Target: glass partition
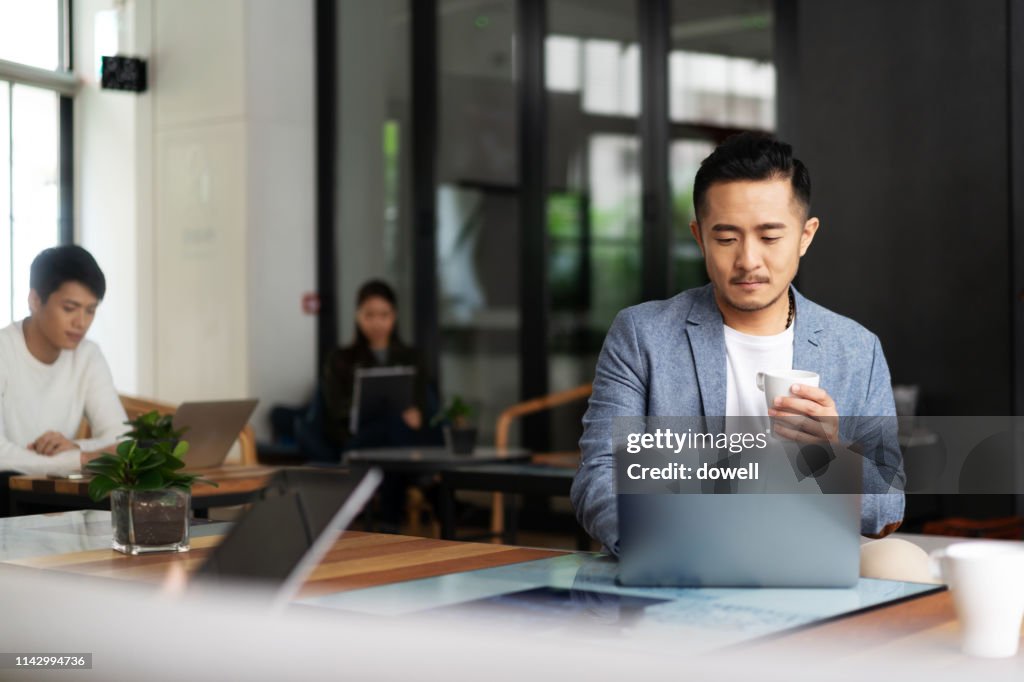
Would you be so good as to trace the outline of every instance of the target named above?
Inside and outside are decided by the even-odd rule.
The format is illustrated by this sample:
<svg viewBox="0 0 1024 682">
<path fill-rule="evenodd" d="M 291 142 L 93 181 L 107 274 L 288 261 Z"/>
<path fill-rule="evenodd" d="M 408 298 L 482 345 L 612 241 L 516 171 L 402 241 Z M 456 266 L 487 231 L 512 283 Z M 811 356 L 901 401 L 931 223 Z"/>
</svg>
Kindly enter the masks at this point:
<svg viewBox="0 0 1024 682">
<path fill-rule="evenodd" d="M 620 309 L 639 302 L 641 294 L 641 187 L 638 118 L 640 111 L 640 51 L 637 32 L 637 5 L 633 0 L 580 3 L 567 0 L 548 1 L 548 35 L 545 46 L 549 133 L 548 276 L 551 305 L 549 320 L 549 388 L 553 392 L 591 382 L 598 353 L 610 323 Z M 586 404 L 584 400 L 551 412 L 551 451 L 574 451 L 581 433 L 580 418 Z"/>
<path fill-rule="evenodd" d="M 493 443 L 493 427 L 499 412 L 520 400 L 519 301 L 520 272 L 517 101 L 515 65 L 515 1 L 471 2 L 442 0 L 438 1 L 438 72 L 437 255 L 440 350 L 440 366 L 445 400 L 457 394 L 477 408 L 481 443 Z"/>
<path fill-rule="evenodd" d="M 405 343 L 412 343 L 415 300 L 412 283 L 412 222 L 409 208 L 411 106 L 409 84 L 410 21 L 407 0 L 381 0 L 370 3 L 359 0 L 344 0 L 338 4 L 339 86 L 338 90 L 339 150 L 336 255 L 338 266 L 338 340 L 343 346 L 353 340 L 356 291 L 366 279 L 383 279 L 393 286 L 398 298 L 399 329 Z"/>
</svg>

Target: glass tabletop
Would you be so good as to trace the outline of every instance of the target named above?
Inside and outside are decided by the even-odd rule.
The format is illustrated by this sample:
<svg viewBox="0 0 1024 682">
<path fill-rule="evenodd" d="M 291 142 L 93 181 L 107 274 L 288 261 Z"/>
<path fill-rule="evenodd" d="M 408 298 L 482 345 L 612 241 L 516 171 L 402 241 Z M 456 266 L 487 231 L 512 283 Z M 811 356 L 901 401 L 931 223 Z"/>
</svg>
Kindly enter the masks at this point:
<svg viewBox="0 0 1024 682">
<path fill-rule="evenodd" d="M 751 640 L 943 589 L 936 585 L 861 579 L 855 587 L 834 589 L 716 588 L 653 588 L 623 587 L 616 584 L 616 561 L 604 555 L 579 553 L 553 558 L 369 588 L 301 600 L 305 604 L 377 616 L 474 619 L 524 633 L 577 635 L 594 629 L 597 634 L 612 634 L 625 645 L 658 648 L 666 646 L 697 653 Z"/>
<path fill-rule="evenodd" d="M 7 561 L 74 552 L 111 548 L 112 535 L 110 512 L 106 510 L 77 510 L 52 514 L 45 514 L 0 518 L 0 561 Z M 193 537 L 222 534 L 230 524 L 194 520 L 189 534 Z"/>
</svg>

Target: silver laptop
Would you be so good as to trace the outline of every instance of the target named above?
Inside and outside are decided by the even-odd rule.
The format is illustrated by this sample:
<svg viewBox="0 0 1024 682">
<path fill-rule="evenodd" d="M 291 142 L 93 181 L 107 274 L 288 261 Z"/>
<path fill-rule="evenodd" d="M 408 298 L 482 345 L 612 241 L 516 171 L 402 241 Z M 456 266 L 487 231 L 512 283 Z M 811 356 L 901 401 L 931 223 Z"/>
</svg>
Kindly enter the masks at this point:
<svg viewBox="0 0 1024 682">
<path fill-rule="evenodd" d="M 347 528 L 371 499 L 383 476 L 379 468 L 351 472 L 312 469 L 304 471 L 286 470 L 278 473 L 270 483 L 263 498 L 252 505 L 196 571 L 190 585 L 191 591 L 200 593 L 227 584 L 254 587 L 276 607 L 283 607 L 296 595 L 305 581 Z"/>
<path fill-rule="evenodd" d="M 175 429 L 188 428 L 182 439 L 189 443 L 189 449 L 184 458 L 187 469 L 207 468 L 220 466 L 226 458 L 233 444 L 248 422 L 258 402 L 253 400 L 186 402 L 179 406 L 174 416 L 173 424 Z"/>
<path fill-rule="evenodd" d="M 621 494 L 617 496 L 620 538 L 619 583 L 631 586 L 722 587 L 848 587 L 856 584 L 859 574 L 860 494 Z"/>
</svg>

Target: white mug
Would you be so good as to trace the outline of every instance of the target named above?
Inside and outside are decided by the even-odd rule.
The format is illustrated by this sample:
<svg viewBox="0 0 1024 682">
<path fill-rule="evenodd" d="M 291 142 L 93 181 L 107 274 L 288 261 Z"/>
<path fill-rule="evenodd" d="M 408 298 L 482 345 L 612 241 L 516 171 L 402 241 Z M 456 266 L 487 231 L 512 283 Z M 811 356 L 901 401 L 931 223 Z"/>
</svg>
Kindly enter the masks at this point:
<svg viewBox="0 0 1024 682">
<path fill-rule="evenodd" d="M 969 656 L 992 658 L 1010 657 L 1016 655 L 1020 642 L 1022 621 L 1024 617 L 1024 548 L 1019 544 L 1003 541 L 960 542 L 932 553 L 933 570 L 950 588 L 961 630 L 962 651 Z"/>
<path fill-rule="evenodd" d="M 774 401 L 777 397 L 791 395 L 791 385 L 796 384 L 818 387 L 820 378 L 817 373 L 803 370 L 781 369 L 756 373 L 757 388 L 765 393 L 766 402 L 769 409 L 774 408 Z"/>
</svg>

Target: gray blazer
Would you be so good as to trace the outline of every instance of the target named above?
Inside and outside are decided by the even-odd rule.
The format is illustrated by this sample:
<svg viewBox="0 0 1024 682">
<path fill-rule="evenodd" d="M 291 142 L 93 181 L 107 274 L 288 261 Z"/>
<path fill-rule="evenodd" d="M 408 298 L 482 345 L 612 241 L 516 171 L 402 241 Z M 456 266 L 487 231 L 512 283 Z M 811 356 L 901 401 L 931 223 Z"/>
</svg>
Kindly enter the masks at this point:
<svg viewBox="0 0 1024 682">
<path fill-rule="evenodd" d="M 613 553 L 618 552 L 618 530 L 612 438 L 613 418 L 625 416 L 697 416 L 720 417 L 725 415 L 727 376 L 723 321 L 711 285 L 689 290 L 667 300 L 648 302 L 622 310 L 613 321 L 599 357 L 580 444 L 583 457 L 570 494 L 579 521 L 587 531 Z M 890 375 L 878 338 L 855 322 L 809 301 L 793 288 L 796 305 L 793 368 L 818 372 L 821 386 L 833 397 L 840 417 L 895 417 Z M 896 441 L 895 419 L 889 420 L 885 440 L 891 443 L 880 459 L 865 459 L 861 533 L 878 535 L 885 526 L 902 521 L 904 507 L 902 462 Z M 842 437 L 853 440 L 858 435 L 841 433 Z"/>
</svg>

